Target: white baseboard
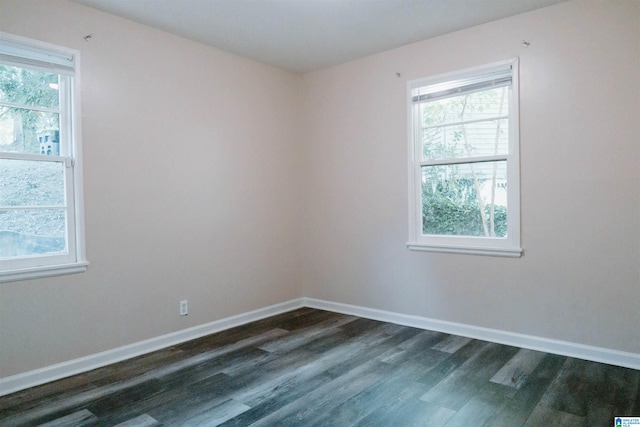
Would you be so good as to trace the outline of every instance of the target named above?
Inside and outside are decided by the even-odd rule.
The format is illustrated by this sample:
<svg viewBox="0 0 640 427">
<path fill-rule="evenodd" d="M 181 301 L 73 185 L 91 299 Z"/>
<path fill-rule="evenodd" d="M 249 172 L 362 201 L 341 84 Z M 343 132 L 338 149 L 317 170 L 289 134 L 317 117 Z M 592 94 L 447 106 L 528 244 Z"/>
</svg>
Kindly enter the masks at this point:
<svg viewBox="0 0 640 427">
<path fill-rule="evenodd" d="M 520 334 L 459 323 L 450 322 L 351 305 L 310 298 L 303 298 L 303 306 L 331 311 L 376 320 L 461 336 L 549 353 L 602 363 L 640 370 L 640 354 L 620 351 L 528 335 Z"/>
<path fill-rule="evenodd" d="M 5 395 L 56 380 L 88 371 L 154 351 L 238 326 L 289 311 L 302 307 L 302 298 L 289 301 L 222 319 L 135 343 L 98 353 L 0 379 L 0 396 Z"/>
<path fill-rule="evenodd" d="M 529 349 L 640 370 L 640 354 L 624 352 L 597 347 L 526 335 L 469 325 L 386 311 L 310 298 L 300 298 L 179 331 L 76 359 L 0 379 L 0 396 L 5 395 L 73 375 L 85 372 L 114 363 L 248 323 L 303 307 L 316 308 L 371 319 L 462 336 Z"/>
</svg>

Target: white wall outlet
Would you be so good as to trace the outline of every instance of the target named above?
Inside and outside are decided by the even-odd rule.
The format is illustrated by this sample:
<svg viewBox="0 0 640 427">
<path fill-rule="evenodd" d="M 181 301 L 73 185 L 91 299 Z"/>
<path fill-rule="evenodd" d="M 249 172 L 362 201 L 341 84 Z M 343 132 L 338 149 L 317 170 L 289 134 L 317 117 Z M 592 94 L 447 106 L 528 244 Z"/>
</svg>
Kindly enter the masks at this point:
<svg viewBox="0 0 640 427">
<path fill-rule="evenodd" d="M 188 315 L 188 300 L 184 300 L 179 302 L 179 315 L 182 316 Z"/>
</svg>

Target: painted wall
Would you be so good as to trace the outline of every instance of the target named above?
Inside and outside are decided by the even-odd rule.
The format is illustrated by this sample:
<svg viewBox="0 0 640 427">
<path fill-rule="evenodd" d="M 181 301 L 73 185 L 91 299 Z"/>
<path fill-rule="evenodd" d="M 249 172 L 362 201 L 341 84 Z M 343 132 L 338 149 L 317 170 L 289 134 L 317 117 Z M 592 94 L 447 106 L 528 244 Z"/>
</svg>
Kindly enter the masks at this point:
<svg viewBox="0 0 640 427">
<path fill-rule="evenodd" d="M 91 263 L 86 274 L 0 284 L 0 378 L 106 350 L 302 296 L 297 226 L 298 186 L 293 176 L 298 167 L 300 149 L 297 134 L 300 77 L 62 0 L 0 0 L 0 30 L 81 50 L 84 168 L 87 256 Z M 179 300 L 189 299 L 189 316 L 178 317 Z M 88 42 L 82 38 L 87 34 L 94 35 Z"/>
<path fill-rule="evenodd" d="M 62 0 L 0 0 L 0 30 L 82 50 L 83 121 L 88 273 L 0 285 L 0 378 L 102 351 L 303 296 L 640 353 L 640 139 L 640 2 L 577 0 L 404 47 L 299 77 Z M 408 233 L 406 81 L 516 57 L 521 59 L 522 244 L 526 255 L 519 259 L 411 252 L 405 248 Z M 190 316 L 178 317 L 178 300 L 190 299 Z"/>
<path fill-rule="evenodd" d="M 304 76 L 307 144 L 306 194 L 305 231 L 304 295 L 310 297 L 636 353 L 640 353 L 640 42 L 640 2 L 580 0 L 562 4 L 410 45 Z M 415 79 L 513 58 L 520 57 L 522 259 L 512 259 L 464 255 L 411 252 L 404 247 L 408 237 L 406 82 Z"/>
</svg>

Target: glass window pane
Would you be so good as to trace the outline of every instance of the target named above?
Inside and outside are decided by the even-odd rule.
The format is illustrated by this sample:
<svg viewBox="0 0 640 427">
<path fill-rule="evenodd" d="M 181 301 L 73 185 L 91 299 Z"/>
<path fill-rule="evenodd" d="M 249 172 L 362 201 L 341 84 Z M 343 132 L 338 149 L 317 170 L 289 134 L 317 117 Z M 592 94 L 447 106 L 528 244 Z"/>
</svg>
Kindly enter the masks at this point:
<svg viewBox="0 0 640 427">
<path fill-rule="evenodd" d="M 423 159 L 439 159 L 482 156 L 489 155 L 508 154 L 508 119 L 478 122 L 449 126 L 423 129 Z"/>
<path fill-rule="evenodd" d="M 36 161 L 8 159 L 0 159 L 0 207 L 5 206 L 65 206 L 65 166 L 63 162 Z"/>
<path fill-rule="evenodd" d="M 501 87 L 499 88 L 464 94 L 422 103 L 421 108 L 422 126 L 425 127 L 436 125 L 476 120 L 481 120 L 508 115 L 508 95 L 509 87 Z"/>
<path fill-rule="evenodd" d="M 422 200 L 423 234 L 465 236 L 507 237 L 507 178 L 506 161 L 422 167 Z"/>
<path fill-rule="evenodd" d="M 22 105 L 35 106 L 55 109 L 59 109 L 59 76 L 58 74 L 37 70 L 6 65 L 0 65 L 0 101 Z"/>
<path fill-rule="evenodd" d="M 0 106 L 0 151 L 52 155 L 60 155 L 59 126 L 59 113 L 44 112 L 20 108 Z"/>
<path fill-rule="evenodd" d="M 0 209 L 0 258 L 9 258 L 56 253 L 63 253 L 67 251 L 66 238 L 66 209 Z"/>
</svg>

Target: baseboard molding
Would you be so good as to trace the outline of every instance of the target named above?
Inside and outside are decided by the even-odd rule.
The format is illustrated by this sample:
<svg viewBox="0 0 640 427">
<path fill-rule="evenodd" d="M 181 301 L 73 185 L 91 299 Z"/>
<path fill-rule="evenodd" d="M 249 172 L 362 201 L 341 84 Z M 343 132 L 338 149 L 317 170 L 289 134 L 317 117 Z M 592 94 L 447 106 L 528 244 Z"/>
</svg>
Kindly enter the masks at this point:
<svg viewBox="0 0 640 427">
<path fill-rule="evenodd" d="M 76 359 L 0 379 L 0 396 L 5 395 L 118 362 L 248 323 L 303 307 L 315 308 L 413 327 L 468 337 L 508 345 L 640 370 L 640 354 L 624 352 L 597 347 L 486 328 L 476 326 L 421 317 L 311 298 L 300 298 L 267 307 L 135 343 Z"/>
<path fill-rule="evenodd" d="M 56 380 L 88 371 L 168 347 L 238 326 L 299 308 L 303 306 L 303 299 L 297 299 L 204 324 L 124 346 L 57 364 L 0 379 L 0 396 L 9 394 Z"/>
<path fill-rule="evenodd" d="M 563 341 L 544 338 L 469 325 L 409 315 L 352 305 L 309 298 L 303 298 L 303 306 L 325 310 L 408 326 L 451 334 L 534 350 L 586 360 L 640 370 L 640 354 L 625 352 Z"/>
</svg>

